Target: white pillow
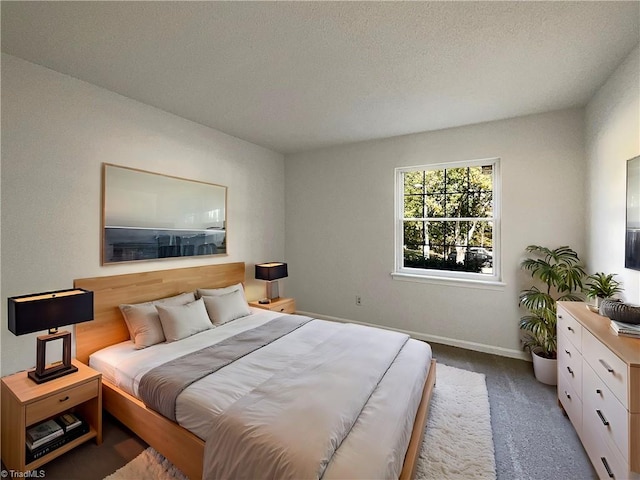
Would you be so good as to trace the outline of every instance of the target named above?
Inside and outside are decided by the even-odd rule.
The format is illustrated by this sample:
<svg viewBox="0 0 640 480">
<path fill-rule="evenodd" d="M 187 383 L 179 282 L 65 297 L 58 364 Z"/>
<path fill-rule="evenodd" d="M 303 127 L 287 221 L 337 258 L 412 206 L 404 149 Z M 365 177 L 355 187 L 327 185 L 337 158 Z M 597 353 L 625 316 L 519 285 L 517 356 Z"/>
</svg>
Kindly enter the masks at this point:
<svg viewBox="0 0 640 480">
<path fill-rule="evenodd" d="M 213 327 L 206 310 L 202 299 L 183 305 L 156 305 L 157 310 L 167 343 L 170 343 L 193 335 Z"/>
<path fill-rule="evenodd" d="M 165 341 L 165 337 L 161 323 L 155 305 L 183 305 L 195 301 L 195 294 L 192 292 L 177 295 L 139 304 L 124 304 L 119 306 L 128 328 L 131 338 L 134 342 L 137 349 L 142 349 Z"/>
<path fill-rule="evenodd" d="M 225 295 L 237 291 L 241 291 L 243 298 L 244 296 L 244 290 L 242 285 L 243 284 L 239 283 L 234 285 L 222 288 L 212 289 L 197 289 L 197 294 L 199 298 L 206 296 L 218 296 Z"/>
<path fill-rule="evenodd" d="M 228 322 L 252 314 L 247 303 L 242 290 L 236 290 L 222 295 L 210 296 L 202 296 L 208 314 L 213 324 L 217 326 Z"/>
</svg>

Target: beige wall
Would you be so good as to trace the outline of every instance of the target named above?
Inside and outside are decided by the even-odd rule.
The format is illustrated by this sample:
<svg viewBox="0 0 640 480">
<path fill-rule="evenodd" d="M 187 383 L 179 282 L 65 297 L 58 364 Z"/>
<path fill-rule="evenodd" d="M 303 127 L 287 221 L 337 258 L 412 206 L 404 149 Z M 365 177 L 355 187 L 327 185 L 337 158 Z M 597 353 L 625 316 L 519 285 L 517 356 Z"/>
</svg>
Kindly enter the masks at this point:
<svg viewBox="0 0 640 480">
<path fill-rule="evenodd" d="M 331 148 L 286 157 L 286 258 L 289 263 L 290 291 L 296 298 L 298 309 L 311 313 L 386 326 L 414 333 L 419 338 L 520 358 L 518 293 L 529 281 L 518 269 L 526 246 L 533 243 L 554 247 L 567 244 L 584 253 L 584 129 L 582 109 L 572 109 L 500 121 Z M 493 289 L 407 282 L 391 279 L 394 264 L 394 167 L 486 158 L 500 156 L 502 173 L 502 254 L 504 287 Z M 355 295 L 362 296 L 362 306 L 355 306 Z"/>
<path fill-rule="evenodd" d="M 640 154 L 640 47 L 637 47 L 598 91 L 586 108 L 586 145 L 588 164 L 587 193 L 588 220 L 587 224 L 588 254 L 587 258 L 590 270 L 617 274 L 616 279 L 623 282 L 625 301 L 640 304 L 640 272 L 624 268 L 625 221 L 626 199 L 626 161 Z"/>
<path fill-rule="evenodd" d="M 255 299 L 264 295 L 264 284 L 253 279 L 252 263 L 284 258 L 284 160 L 282 155 L 175 116 L 89 84 L 7 55 L 2 55 L 2 88 L 1 271 L 2 311 L 2 376 L 35 365 L 35 334 L 16 337 L 7 330 L 6 298 L 17 295 L 72 287 L 74 278 L 78 278 L 236 261 L 247 262 L 248 297 Z M 143 262 L 125 265 L 100 266 L 101 165 L 103 161 L 228 186 L 228 256 Z"/>
</svg>

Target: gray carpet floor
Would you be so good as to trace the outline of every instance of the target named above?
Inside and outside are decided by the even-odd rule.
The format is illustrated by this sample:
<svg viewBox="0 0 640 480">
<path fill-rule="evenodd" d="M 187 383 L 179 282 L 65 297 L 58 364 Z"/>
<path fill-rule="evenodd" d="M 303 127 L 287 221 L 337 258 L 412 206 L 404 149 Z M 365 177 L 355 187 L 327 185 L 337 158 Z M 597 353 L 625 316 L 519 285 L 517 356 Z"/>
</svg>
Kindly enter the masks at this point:
<svg viewBox="0 0 640 480">
<path fill-rule="evenodd" d="M 573 427 L 558 405 L 556 387 L 548 386 L 535 380 L 531 363 L 442 345 L 432 344 L 434 355 L 438 362 L 476 372 L 485 374 L 489 397 L 497 472 L 498 480 L 589 480 L 598 478 Z"/>
<path fill-rule="evenodd" d="M 533 376 L 531 363 L 432 343 L 435 358 L 441 363 L 485 374 L 490 403 L 498 479 L 503 480 L 590 480 L 598 478 L 573 428 L 558 406 L 555 388 L 538 383 Z M 41 470 L 47 480 L 100 480 L 130 461 L 145 449 L 146 445 L 106 412 L 103 419 L 103 444 L 98 446 L 91 441 L 44 465 Z"/>
</svg>

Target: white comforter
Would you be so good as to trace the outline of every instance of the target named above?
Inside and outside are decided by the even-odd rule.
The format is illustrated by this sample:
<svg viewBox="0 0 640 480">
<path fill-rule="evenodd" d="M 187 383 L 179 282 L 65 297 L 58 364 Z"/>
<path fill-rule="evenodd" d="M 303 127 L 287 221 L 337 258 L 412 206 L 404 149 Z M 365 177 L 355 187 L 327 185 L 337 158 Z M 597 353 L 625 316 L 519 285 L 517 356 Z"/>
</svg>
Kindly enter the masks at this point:
<svg viewBox="0 0 640 480">
<path fill-rule="evenodd" d="M 427 344 L 410 339 L 402 349 L 373 393 L 350 432 L 333 456 L 325 471 L 323 478 L 397 478 L 402 466 L 420 396 L 431 358 L 430 348 Z M 293 358 L 306 354 L 331 335 L 340 324 L 316 320 L 277 341 L 243 358 L 188 387 L 178 398 L 176 407 L 178 423 L 205 440 L 210 436 L 211 421 L 261 384 L 288 366 Z M 109 381 L 135 396 L 139 380 L 150 369 L 167 361 L 221 340 L 240 332 L 266 323 L 281 314 L 256 309 L 253 315 L 174 343 L 164 344 L 141 350 L 134 350 L 132 342 L 125 342 L 92 355 L 90 364 L 102 372 Z"/>
</svg>

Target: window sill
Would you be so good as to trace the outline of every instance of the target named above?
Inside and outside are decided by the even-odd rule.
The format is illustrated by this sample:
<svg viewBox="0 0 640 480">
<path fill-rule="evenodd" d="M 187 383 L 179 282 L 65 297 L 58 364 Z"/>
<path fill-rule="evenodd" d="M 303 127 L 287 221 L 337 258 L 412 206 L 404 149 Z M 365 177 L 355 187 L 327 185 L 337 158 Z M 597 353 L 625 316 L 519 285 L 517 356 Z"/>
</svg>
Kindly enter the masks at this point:
<svg viewBox="0 0 640 480">
<path fill-rule="evenodd" d="M 459 278 L 432 276 L 393 272 L 391 275 L 394 280 L 442 285 L 447 286 L 482 289 L 487 290 L 504 290 L 506 283 L 500 281 L 490 280 L 475 280 Z"/>
</svg>

